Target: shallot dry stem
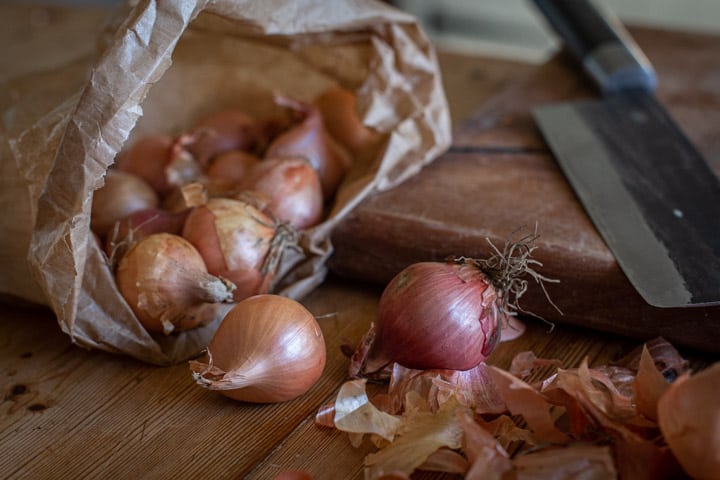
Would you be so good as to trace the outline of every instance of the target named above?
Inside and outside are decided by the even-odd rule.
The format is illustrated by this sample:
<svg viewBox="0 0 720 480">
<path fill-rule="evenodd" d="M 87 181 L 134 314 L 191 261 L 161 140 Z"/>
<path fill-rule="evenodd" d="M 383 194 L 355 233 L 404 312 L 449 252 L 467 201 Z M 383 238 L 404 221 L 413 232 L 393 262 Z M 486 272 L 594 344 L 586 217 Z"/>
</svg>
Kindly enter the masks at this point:
<svg viewBox="0 0 720 480">
<path fill-rule="evenodd" d="M 486 259 L 471 259 L 463 257 L 454 257 L 449 260 L 461 263 L 469 262 L 474 264 L 490 278 L 498 293 L 503 311 L 506 315 L 516 315 L 517 311 L 543 319 L 537 315 L 523 309 L 519 304 L 519 299 L 527 292 L 528 282 L 523 276 L 528 275 L 539 284 L 550 304 L 562 315 L 562 310 L 552 301 L 544 283 L 559 283 L 559 280 L 547 277 L 539 273 L 534 267 L 542 267 L 543 263 L 532 257 L 533 252 L 537 249 L 535 242 L 539 237 L 536 224 L 534 232 L 513 242 L 512 236 L 506 240 L 502 252 L 489 238 L 485 239 L 495 253 Z M 550 322 L 551 330 L 555 326 Z"/>
</svg>

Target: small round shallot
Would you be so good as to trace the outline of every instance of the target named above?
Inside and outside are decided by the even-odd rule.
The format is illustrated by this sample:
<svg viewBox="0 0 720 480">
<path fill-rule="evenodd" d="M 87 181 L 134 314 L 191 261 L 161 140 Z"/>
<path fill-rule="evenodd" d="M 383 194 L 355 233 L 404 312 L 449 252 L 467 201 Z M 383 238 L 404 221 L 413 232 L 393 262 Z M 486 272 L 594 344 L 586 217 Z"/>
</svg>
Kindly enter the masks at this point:
<svg viewBox="0 0 720 480">
<path fill-rule="evenodd" d="M 494 247 L 495 253 L 486 259 L 451 258 L 443 262 L 421 262 L 410 265 L 396 275 L 383 290 L 378 307 L 377 327 L 372 325 L 353 354 L 349 371 L 352 377 L 374 374 L 382 375 L 384 368 L 394 362 L 408 368 L 424 370 L 431 369 L 468 370 L 474 368 L 488 357 L 501 339 L 502 327 L 507 323 L 506 316 L 519 309 L 518 299 L 527 290 L 527 281 L 521 277 L 528 275 L 541 284 L 555 281 L 539 274 L 532 266 L 541 264 L 531 256 L 537 234 L 525 236 L 516 242 L 507 241 L 502 251 Z"/>
<path fill-rule="evenodd" d="M 320 110 L 326 127 L 332 136 L 352 152 L 361 152 L 376 145 L 380 137 L 378 133 L 361 122 L 356 110 L 356 96 L 352 91 L 339 87 L 327 90 L 315 99 L 314 103 Z"/>
<path fill-rule="evenodd" d="M 157 195 L 151 187 L 139 177 L 128 173 L 112 169 L 107 172 L 105 179 L 105 185 L 94 192 L 93 197 L 91 215 L 91 229 L 101 237 L 105 237 L 117 221 L 137 211 L 157 207 L 159 200 Z"/>
<path fill-rule="evenodd" d="M 207 166 L 212 158 L 221 153 L 233 150 L 253 151 L 263 140 L 263 131 L 262 124 L 256 119 L 241 110 L 233 109 L 228 109 L 209 114 L 199 119 L 196 123 L 194 128 L 183 137 L 183 143 L 186 148 L 200 165 Z"/>
<path fill-rule="evenodd" d="M 234 285 L 227 281 L 208 274 L 202 258 L 194 247 L 182 237 L 166 233 L 159 233 L 148 236 L 134 245 L 121 259 L 116 275 L 116 279 L 119 290 L 141 323 L 151 332 L 161 332 L 167 335 L 173 332 L 186 330 L 203 325 L 214 319 L 217 312 L 214 303 L 231 302 Z"/>
<path fill-rule="evenodd" d="M 249 296 L 269 291 L 279 261 L 285 248 L 294 242 L 296 233 L 291 226 L 277 223 L 274 219 L 251 204 L 239 200 L 223 198 L 211 198 L 206 204 L 193 209 L 186 220 L 183 230 L 182 236 L 191 242 L 201 254 L 210 273 L 231 280 L 237 287 L 235 294 L 235 301 L 239 301 Z"/>
<path fill-rule="evenodd" d="M 312 314 L 299 302 L 285 297 L 267 294 L 254 296 L 241 301 L 227 313 L 208 346 L 204 361 L 190 361 L 190 367 L 198 384 L 235 400 L 259 403 L 270 403 L 290 400 L 306 393 L 320 378 L 326 362 L 326 349 L 322 330 Z"/>
<path fill-rule="evenodd" d="M 277 103 L 294 111 L 301 117 L 301 121 L 277 137 L 269 146 L 265 154 L 267 158 L 276 157 L 301 156 L 306 158 L 318 173 L 322 186 L 324 199 L 327 200 L 333 197 L 346 172 L 352 163 L 352 158 L 346 149 L 341 145 L 327 132 L 320 112 L 315 106 L 282 96 L 276 96 Z"/>
<path fill-rule="evenodd" d="M 279 220 L 289 223 L 298 229 L 308 228 L 319 223 L 323 215 L 323 195 L 318 174 L 308 161 L 301 157 L 294 157 L 282 158 L 276 157 L 265 159 L 252 168 L 240 184 L 243 188 L 262 193 L 268 200 L 266 210 Z"/>
<path fill-rule="evenodd" d="M 467 370 L 473 368 L 488 357 L 500 339 L 502 313 L 496 290 L 488 276 L 470 262 L 422 262 L 413 264 L 402 271 L 389 283 L 382 294 L 378 308 L 378 324 L 377 335 L 368 365 L 372 370 L 394 361 L 408 368 Z"/>
<path fill-rule="evenodd" d="M 161 135 L 152 135 L 142 137 L 119 153 L 116 160 L 118 169 L 136 175 L 146 181 L 162 198 L 175 188 L 195 180 L 201 176 L 201 169 L 192 156 L 183 148 L 182 139 Z"/>
<path fill-rule="evenodd" d="M 720 479 L 720 404 L 718 400 L 718 391 L 720 391 L 720 363 L 715 363 L 710 367 L 691 376 L 681 376 L 664 391 L 658 402 L 658 422 L 666 442 L 687 474 L 696 479 Z"/>
<path fill-rule="evenodd" d="M 180 235 L 188 212 L 187 210 L 179 213 L 174 213 L 158 208 L 150 208 L 137 211 L 118 221 L 108 233 L 105 244 L 105 251 L 109 258 L 116 249 L 121 246 L 129 248 L 134 243 L 154 233 L 169 233 Z"/>
<path fill-rule="evenodd" d="M 232 190 L 245 179 L 249 171 L 260 162 L 258 157 L 251 153 L 239 150 L 231 150 L 218 155 L 212 160 L 205 173 L 208 180 L 216 190 Z"/>
</svg>

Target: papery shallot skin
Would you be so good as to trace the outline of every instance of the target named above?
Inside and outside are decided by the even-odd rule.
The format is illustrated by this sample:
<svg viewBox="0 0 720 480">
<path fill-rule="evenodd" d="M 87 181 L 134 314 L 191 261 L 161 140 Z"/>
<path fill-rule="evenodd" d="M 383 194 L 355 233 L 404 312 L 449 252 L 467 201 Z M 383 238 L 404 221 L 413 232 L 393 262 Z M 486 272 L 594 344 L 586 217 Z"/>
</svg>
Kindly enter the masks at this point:
<svg viewBox="0 0 720 480">
<path fill-rule="evenodd" d="M 224 318 L 208 346 L 205 359 L 190 362 L 190 367 L 198 384 L 206 388 L 218 391 L 228 397 L 239 401 L 259 403 L 273 403 L 291 400 L 306 393 L 320 378 L 325 367 L 327 354 L 323 332 L 315 317 L 302 304 L 289 298 L 270 294 L 253 296 L 237 303 Z"/>
<path fill-rule="evenodd" d="M 186 134 L 186 148 L 197 162 L 203 166 L 207 166 L 211 159 L 218 154 L 233 150 L 252 151 L 261 142 L 262 130 L 260 122 L 243 111 L 235 109 L 229 109 L 212 113 L 198 120 L 193 130 Z"/>
<path fill-rule="evenodd" d="M 168 194 L 174 188 L 169 182 L 165 172 L 166 168 L 173 158 L 175 139 L 167 135 L 156 135 L 142 137 L 118 153 L 116 160 L 117 168 L 122 171 L 136 175 L 144 180 L 161 196 Z"/>
<path fill-rule="evenodd" d="M 247 177 L 241 185 L 251 192 L 258 192 L 267 199 L 268 203 L 265 208 L 275 218 L 281 221 L 289 223 L 298 229 L 309 228 L 316 225 L 322 220 L 323 212 L 323 192 L 318 174 L 308 161 L 301 157 L 276 157 L 265 159 L 248 171 Z"/>
<path fill-rule="evenodd" d="M 268 292 L 272 272 L 263 272 L 263 265 L 270 250 L 275 231 L 274 221 L 251 205 L 237 200 L 219 198 L 209 199 L 206 205 L 197 207 L 188 215 L 182 234 L 200 252 L 209 272 L 213 275 L 228 279 L 238 287 L 233 294 L 236 302 L 250 296 Z"/>
<path fill-rule="evenodd" d="M 281 134 L 271 142 L 265 154 L 267 158 L 278 157 L 305 157 L 318 173 L 322 189 L 324 199 L 329 200 L 334 196 L 352 162 L 352 158 L 349 152 L 329 134 L 324 125 L 321 113 L 315 106 L 282 96 L 276 96 L 276 104 L 292 109 L 301 116 L 301 121 Z"/>
<path fill-rule="evenodd" d="M 195 248 L 186 240 L 179 236 L 166 233 L 156 233 L 148 236 L 136 243 L 120 261 L 116 274 L 118 288 L 139 320 L 148 331 L 169 334 L 175 332 L 187 330 L 206 324 L 213 320 L 218 313 L 215 304 L 232 301 L 234 285 L 227 281 L 208 274 L 202 258 Z"/>
<path fill-rule="evenodd" d="M 371 350 L 369 363 L 373 363 L 373 357 L 383 357 L 412 369 L 438 369 L 467 370 L 476 366 L 490 355 L 499 340 L 501 314 L 496 291 L 488 277 L 474 265 L 463 263 L 420 262 L 409 266 L 401 272 L 388 284 L 381 297 L 378 309 L 378 322 L 376 340 Z"/>
<path fill-rule="evenodd" d="M 718 390 L 720 390 L 720 361 L 705 369 L 692 375 L 684 375 L 671 384 L 663 394 L 658 403 L 658 422 L 665 439 L 683 469 L 693 478 L 705 480 L 720 479 L 720 402 L 718 402 Z"/>
<path fill-rule="evenodd" d="M 129 215 L 145 209 L 158 207 L 159 198 L 150 185 L 141 178 L 133 174 L 114 169 L 107 171 L 104 186 L 94 192 L 92 203 L 91 222 L 91 227 L 99 236 L 104 237 L 111 231 L 115 223 Z"/>
</svg>

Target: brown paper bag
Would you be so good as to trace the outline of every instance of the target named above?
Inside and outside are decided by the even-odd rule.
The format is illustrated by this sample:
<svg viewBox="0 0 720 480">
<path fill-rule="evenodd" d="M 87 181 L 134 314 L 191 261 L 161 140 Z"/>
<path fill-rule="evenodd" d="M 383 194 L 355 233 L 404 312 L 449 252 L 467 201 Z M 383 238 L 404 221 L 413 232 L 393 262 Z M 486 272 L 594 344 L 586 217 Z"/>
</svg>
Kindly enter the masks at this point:
<svg viewBox="0 0 720 480">
<path fill-rule="evenodd" d="M 354 165 L 339 190 L 328 218 L 317 227 L 301 232 L 303 253 L 283 256 L 281 280 L 274 292 L 299 299 L 323 281 L 332 247 L 329 240 L 331 229 L 368 194 L 398 185 L 444 151 L 450 144 L 450 120 L 434 50 L 414 18 L 378 2 L 302 0 L 246 1 L 217 0 L 147 1 L 133 7 L 103 48 L 88 75 L 81 63 L 66 67 L 45 79 L 67 83 L 44 91 L 46 101 L 30 105 L 19 98 L 3 108 L 6 125 L 0 132 L 3 182 L 2 204 L 6 209 L 0 247 L 4 258 L 10 261 L 0 280 L 2 292 L 51 306 L 62 329 L 80 346 L 126 354 L 153 364 L 171 364 L 197 355 L 208 343 L 226 306 L 219 306 L 218 320 L 202 328 L 168 336 L 147 333 L 117 290 L 110 266 L 89 229 L 92 192 L 102 186 L 106 171 L 123 145 L 144 134 L 171 133 L 187 128 L 198 115 L 225 107 L 241 107 L 250 113 L 263 114 L 276 91 L 308 102 L 330 86 L 339 85 L 357 91 L 359 112 L 365 123 L 385 135 L 379 155 Z"/>
</svg>

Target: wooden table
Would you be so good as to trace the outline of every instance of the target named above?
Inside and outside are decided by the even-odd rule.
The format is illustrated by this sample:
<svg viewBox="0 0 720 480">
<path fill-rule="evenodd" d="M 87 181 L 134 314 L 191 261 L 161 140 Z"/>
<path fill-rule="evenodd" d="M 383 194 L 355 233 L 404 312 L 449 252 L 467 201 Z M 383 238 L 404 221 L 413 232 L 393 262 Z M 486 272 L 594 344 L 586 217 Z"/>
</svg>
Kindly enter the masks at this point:
<svg viewBox="0 0 720 480">
<path fill-rule="evenodd" d="M 132 359 L 76 348 L 60 330 L 51 312 L 41 307 L 4 304 L 0 326 L 0 478 L 238 478 L 271 479 L 284 470 L 305 470 L 318 479 L 362 479 L 362 461 L 372 447 L 353 448 L 344 433 L 314 425 L 314 416 L 319 406 L 333 400 L 346 375 L 348 361 L 339 348 L 344 342 L 356 342 L 374 318 L 381 287 L 331 277 L 302 302 L 318 317 L 327 342 L 328 362 L 321 379 L 307 394 L 293 401 L 272 405 L 254 405 L 235 402 L 195 386 L 186 364 L 162 368 L 146 365 Z M 515 353 L 532 349 L 538 356 L 559 358 L 566 366 L 576 366 L 586 356 L 591 365 L 603 364 L 637 345 L 637 341 L 571 327 L 558 326 L 550 333 L 544 323 L 529 319 L 527 333 L 518 339 L 499 346 L 488 362 L 506 369 Z M 458 121 L 510 78 L 531 67 L 490 58 L 472 59 L 443 53 L 442 67 L 454 119 Z M 28 20 L 42 18 L 47 31 L 59 34 L 67 30 L 92 32 L 104 12 L 3 6 L 0 11 L 5 39 L 17 42 L 12 52 L 26 52 L 42 43 L 28 31 Z M 719 359 L 691 351 L 680 350 L 696 369 Z M 416 478 L 456 478 L 448 475 L 421 473 Z"/>
</svg>

